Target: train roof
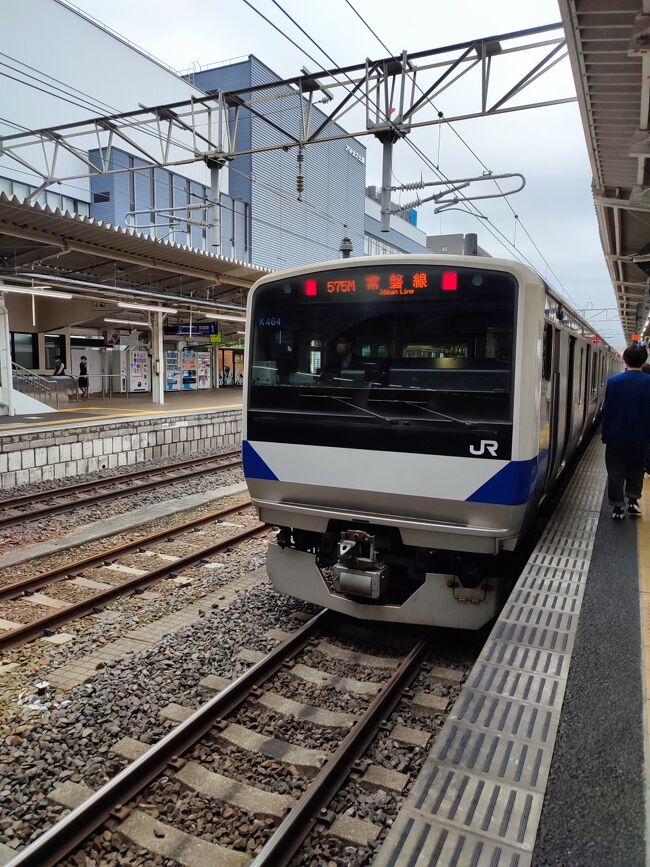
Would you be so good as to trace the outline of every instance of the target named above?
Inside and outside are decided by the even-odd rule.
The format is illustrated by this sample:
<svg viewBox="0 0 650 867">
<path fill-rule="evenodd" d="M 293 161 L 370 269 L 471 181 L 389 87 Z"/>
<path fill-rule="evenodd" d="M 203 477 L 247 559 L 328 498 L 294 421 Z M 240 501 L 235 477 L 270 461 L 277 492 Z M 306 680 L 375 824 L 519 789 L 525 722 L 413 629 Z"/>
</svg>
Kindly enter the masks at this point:
<svg viewBox="0 0 650 867">
<path fill-rule="evenodd" d="M 571 305 L 532 268 L 518 261 L 493 257 L 456 254 L 438 254 L 405 253 L 374 256 L 361 256 L 344 259 L 339 258 L 281 270 L 261 277 L 252 288 L 271 282 L 311 274 L 315 272 L 364 266 L 404 264 L 406 262 L 428 264 L 447 264 L 459 267 L 472 267 L 484 270 L 497 270 L 510 272 L 521 281 L 539 284 L 563 309 L 572 319 L 614 353 L 620 355 Z"/>
</svg>

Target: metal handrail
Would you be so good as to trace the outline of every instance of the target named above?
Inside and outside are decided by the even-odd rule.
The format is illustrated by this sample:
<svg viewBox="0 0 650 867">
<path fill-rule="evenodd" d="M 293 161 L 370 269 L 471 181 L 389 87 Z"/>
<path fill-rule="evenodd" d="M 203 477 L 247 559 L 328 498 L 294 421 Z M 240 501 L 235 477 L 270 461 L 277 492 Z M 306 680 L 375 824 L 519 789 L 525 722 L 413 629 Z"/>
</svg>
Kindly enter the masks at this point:
<svg viewBox="0 0 650 867">
<path fill-rule="evenodd" d="M 52 389 L 48 380 L 36 373 L 23 367 L 12 361 L 11 365 L 12 369 L 12 387 L 22 393 L 48 403 L 52 403 L 52 395 L 54 390 L 55 403 L 58 410 L 59 398 L 58 389 Z"/>
<path fill-rule="evenodd" d="M 70 400 L 74 398 L 78 403 L 79 397 L 79 389 L 77 381 L 77 377 L 67 374 L 52 375 L 54 374 L 43 377 L 49 385 L 54 386 L 54 390 L 56 394 L 56 405 L 58 407 L 63 384 L 67 383 L 67 392 L 70 396 Z"/>
</svg>

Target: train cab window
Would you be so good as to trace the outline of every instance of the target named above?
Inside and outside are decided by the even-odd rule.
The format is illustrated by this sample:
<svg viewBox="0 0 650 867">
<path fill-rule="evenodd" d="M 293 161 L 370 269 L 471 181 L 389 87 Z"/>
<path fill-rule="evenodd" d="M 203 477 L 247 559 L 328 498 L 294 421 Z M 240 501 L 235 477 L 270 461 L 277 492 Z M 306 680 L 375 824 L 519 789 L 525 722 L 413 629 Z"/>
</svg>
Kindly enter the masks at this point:
<svg viewBox="0 0 650 867">
<path fill-rule="evenodd" d="M 551 378 L 552 368 L 553 332 L 553 328 L 550 323 L 546 323 L 544 327 L 543 344 L 543 376 L 544 380 L 549 381 Z"/>
<path fill-rule="evenodd" d="M 508 421 L 512 418 L 512 388 L 517 281 L 511 274 L 497 271 L 404 264 L 399 266 L 377 265 L 334 269 L 262 284 L 254 293 L 251 340 L 249 409 L 336 417 L 342 421 L 377 418 L 376 424 L 385 423 L 387 418 L 409 418 L 430 426 L 465 425 L 467 420 Z M 317 334 L 320 344 L 317 350 L 311 345 Z"/>
</svg>

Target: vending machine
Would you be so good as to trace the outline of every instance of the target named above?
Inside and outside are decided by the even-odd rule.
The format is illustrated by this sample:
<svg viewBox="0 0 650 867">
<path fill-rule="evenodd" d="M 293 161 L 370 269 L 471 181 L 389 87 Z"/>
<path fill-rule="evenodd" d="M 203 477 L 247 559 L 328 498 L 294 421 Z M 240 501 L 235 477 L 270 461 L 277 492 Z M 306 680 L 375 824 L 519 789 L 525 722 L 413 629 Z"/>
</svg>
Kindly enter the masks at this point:
<svg viewBox="0 0 650 867">
<path fill-rule="evenodd" d="M 181 366 L 178 350 L 167 350 L 165 353 L 165 391 L 174 391 L 181 390 Z"/>
<path fill-rule="evenodd" d="M 211 386 L 211 366 L 210 351 L 197 351 L 196 356 L 196 369 L 197 389 L 209 389 Z"/>
<path fill-rule="evenodd" d="M 112 391 L 117 392 L 147 392 L 151 390 L 151 373 L 150 358 L 147 350 L 135 350 L 127 349 L 123 351 L 113 350 L 110 354 L 112 381 Z"/>
<path fill-rule="evenodd" d="M 150 375 L 150 359 L 147 350 L 130 350 L 128 353 L 129 359 L 128 363 L 129 367 L 129 392 L 147 392 L 151 390 Z"/>
<path fill-rule="evenodd" d="M 194 350 L 185 348 L 182 354 L 182 390 L 197 390 L 197 385 L 196 354 Z"/>
</svg>

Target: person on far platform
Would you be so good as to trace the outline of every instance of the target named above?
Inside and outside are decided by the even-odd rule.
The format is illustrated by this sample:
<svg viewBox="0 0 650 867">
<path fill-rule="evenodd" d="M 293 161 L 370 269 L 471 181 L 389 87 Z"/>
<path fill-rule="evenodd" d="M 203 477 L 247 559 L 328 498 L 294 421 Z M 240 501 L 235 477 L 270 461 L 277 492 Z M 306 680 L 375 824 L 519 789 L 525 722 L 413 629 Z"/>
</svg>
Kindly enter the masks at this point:
<svg viewBox="0 0 650 867">
<path fill-rule="evenodd" d="M 82 400 L 88 400 L 89 385 L 88 374 L 88 365 L 86 356 L 81 356 L 79 366 L 79 371 L 78 384 L 81 391 L 81 396 Z"/>
<path fill-rule="evenodd" d="M 622 356 L 627 370 L 608 378 L 602 418 L 602 439 L 606 446 L 605 458 L 608 478 L 608 498 L 612 508 L 612 519 L 622 521 L 626 514 L 625 504 L 627 498 L 627 513 L 633 517 L 640 517 L 641 511 L 638 502 L 642 494 L 645 469 L 645 453 L 650 443 L 650 377 L 645 375 L 642 369 L 648 357 L 647 348 L 637 345 L 627 347 Z"/>
</svg>

